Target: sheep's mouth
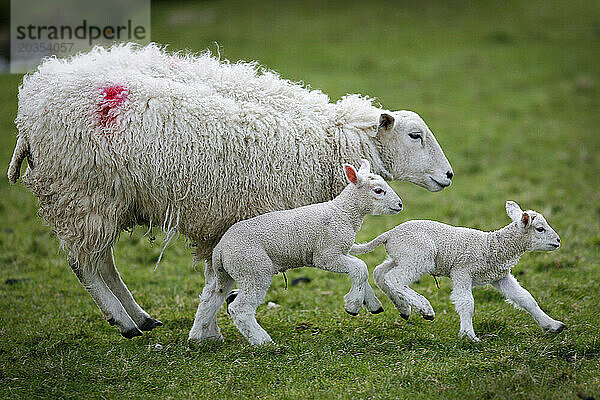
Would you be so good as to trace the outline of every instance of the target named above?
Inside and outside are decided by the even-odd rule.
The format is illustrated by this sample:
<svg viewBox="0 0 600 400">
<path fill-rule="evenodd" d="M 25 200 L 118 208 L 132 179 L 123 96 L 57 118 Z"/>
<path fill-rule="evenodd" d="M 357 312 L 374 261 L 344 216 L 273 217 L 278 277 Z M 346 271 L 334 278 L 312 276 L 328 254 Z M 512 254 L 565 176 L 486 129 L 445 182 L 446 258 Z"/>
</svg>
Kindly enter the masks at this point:
<svg viewBox="0 0 600 400">
<path fill-rule="evenodd" d="M 448 183 L 442 183 L 433 178 L 434 177 L 429 176 L 430 180 L 432 181 L 442 189 L 446 188 L 446 187 L 450 186 L 451 182 L 451 181 Z"/>
<path fill-rule="evenodd" d="M 394 208 L 390 207 L 390 211 L 391 210 L 395 212 L 399 212 L 402 211 L 402 208 Z"/>
<path fill-rule="evenodd" d="M 549 244 L 552 248 L 556 249 L 561 245 L 552 243 L 550 244 Z"/>
</svg>

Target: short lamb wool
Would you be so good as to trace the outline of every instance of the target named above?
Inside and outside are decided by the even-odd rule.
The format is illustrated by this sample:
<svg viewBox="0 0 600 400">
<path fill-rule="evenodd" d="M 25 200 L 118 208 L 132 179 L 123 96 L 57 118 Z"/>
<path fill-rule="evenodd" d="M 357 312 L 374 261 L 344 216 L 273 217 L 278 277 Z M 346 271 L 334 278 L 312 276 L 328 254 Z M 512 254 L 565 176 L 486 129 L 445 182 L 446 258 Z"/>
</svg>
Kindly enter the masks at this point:
<svg viewBox="0 0 600 400">
<path fill-rule="evenodd" d="M 329 271 L 349 274 L 353 281 L 351 289 L 345 296 L 345 308 L 348 313 L 356 315 L 364 304 L 372 314 L 384 311 L 368 282 L 368 269 L 364 262 L 348 254 L 366 214 L 394 214 L 401 211 L 402 205 L 399 197 L 381 176 L 370 173 L 370 166 L 367 160 L 362 160 L 361 168 L 357 171 L 350 165 L 343 166 L 349 183 L 339 195 L 330 201 L 283 211 L 270 212 L 235 224 L 225 233 L 213 252 L 212 263 L 206 266 L 206 281 L 189 339 L 198 342 L 208 339 L 219 340 L 223 338 L 217 325 L 216 314 L 236 280 L 240 291 L 235 299 L 229 306 L 229 311 L 235 325 L 253 346 L 272 342 L 271 337 L 257 322 L 255 317 L 256 309 L 263 301 L 274 275 L 288 269 L 306 266 L 319 268 Z M 298 170 L 298 179 L 305 179 L 302 173 Z"/>
<path fill-rule="evenodd" d="M 506 212 L 513 222 L 498 231 L 486 232 L 467 228 L 450 226 L 439 222 L 422 220 L 409 221 L 399 225 L 366 244 L 354 245 L 351 254 L 363 254 L 384 243 L 389 258 L 374 269 L 374 280 L 395 305 L 403 318 L 408 319 L 412 307 L 426 319 L 433 320 L 435 316 L 434 310 L 427 299 L 413 290 L 408 286 L 425 274 L 450 277 L 453 284 L 451 298 L 460 317 L 460 336 L 465 336 L 474 341 L 479 341 L 473 329 L 472 320 L 474 312 L 473 286 L 491 284 L 516 306 L 529 312 L 540 326 L 547 332 L 561 332 L 566 325 L 553 319 L 543 312 L 529 292 L 522 288 L 511 273 L 511 269 L 526 251 L 552 251 L 560 247 L 560 238 L 541 214 L 531 210 L 523 212 L 516 202 L 506 201 Z"/>
</svg>

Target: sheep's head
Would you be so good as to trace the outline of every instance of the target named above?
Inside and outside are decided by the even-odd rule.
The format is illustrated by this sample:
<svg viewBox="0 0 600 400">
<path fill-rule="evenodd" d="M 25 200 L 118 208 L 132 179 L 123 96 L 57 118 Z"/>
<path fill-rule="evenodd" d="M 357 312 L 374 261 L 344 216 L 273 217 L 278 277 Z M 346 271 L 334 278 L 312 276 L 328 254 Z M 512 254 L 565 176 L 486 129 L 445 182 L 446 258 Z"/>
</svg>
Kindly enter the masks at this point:
<svg viewBox="0 0 600 400">
<path fill-rule="evenodd" d="M 439 191 L 450 185 L 454 174 L 448 161 L 432 132 L 418 114 L 410 111 L 397 111 L 393 112 L 380 114 L 378 127 L 372 134 L 373 139 L 376 143 L 385 166 L 395 180 L 401 180 L 414 183 L 432 192 Z"/>
<path fill-rule="evenodd" d="M 508 215 L 519 228 L 523 231 L 528 246 L 527 251 L 552 251 L 557 249 L 560 245 L 560 237 L 547 222 L 543 215 L 532 210 L 522 211 L 519 205 L 515 202 L 511 201 L 506 201 L 506 210 Z"/>
<path fill-rule="evenodd" d="M 350 164 L 344 164 L 345 173 L 348 180 L 361 194 L 361 200 L 365 203 L 364 206 L 368 209 L 370 213 L 375 215 L 396 214 L 402 210 L 402 203 L 399 197 L 381 176 L 371 173 L 369 161 L 362 159 L 361 166 L 358 171 Z"/>
</svg>

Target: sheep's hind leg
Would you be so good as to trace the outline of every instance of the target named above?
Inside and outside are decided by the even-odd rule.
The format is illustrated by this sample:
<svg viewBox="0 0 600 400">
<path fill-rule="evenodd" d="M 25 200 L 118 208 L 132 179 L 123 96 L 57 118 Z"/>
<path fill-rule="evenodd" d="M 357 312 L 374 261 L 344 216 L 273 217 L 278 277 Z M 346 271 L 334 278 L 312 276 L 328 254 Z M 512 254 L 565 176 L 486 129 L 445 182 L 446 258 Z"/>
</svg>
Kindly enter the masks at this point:
<svg viewBox="0 0 600 400">
<path fill-rule="evenodd" d="M 81 283 L 91 296 L 109 323 L 118 327 L 122 336 L 129 338 L 142 335 L 142 333 L 128 314 L 120 302 L 106 284 L 99 273 L 97 266 L 83 265 L 74 257 L 69 255 L 69 265 Z"/>
<path fill-rule="evenodd" d="M 205 285 L 202 293 L 192 329 L 190 331 L 188 339 L 192 341 L 199 342 L 207 340 L 212 340 L 223 341 L 223 337 L 217 324 L 217 314 L 219 309 L 223 303 L 226 296 L 233 286 L 234 282 L 227 272 L 221 268 L 216 271 L 214 271 L 210 261 L 207 261 L 205 268 Z"/>
<path fill-rule="evenodd" d="M 408 286 L 422 276 L 422 271 L 408 268 L 397 268 L 399 267 L 390 269 L 384 277 L 385 282 L 397 296 L 402 298 L 413 308 L 427 320 L 434 320 L 435 316 L 434 310 L 430 303 L 425 297 L 418 293 Z"/>
<path fill-rule="evenodd" d="M 460 327 L 459 336 L 462 337 L 466 336 L 471 340 L 478 343 L 480 340 L 475 334 L 473 327 L 472 320 L 474 312 L 474 301 L 472 293 L 472 279 L 467 273 L 453 272 L 451 273 L 451 277 L 453 284 L 453 289 L 451 295 L 451 299 L 455 305 L 455 308 L 460 318 Z"/>
<path fill-rule="evenodd" d="M 248 282 L 237 282 L 240 286 L 238 295 L 235 299 L 229 306 L 229 311 L 235 325 L 242 334 L 248 340 L 251 345 L 262 345 L 272 343 L 271 337 L 258 323 L 255 318 L 256 310 L 260 304 L 264 301 L 269 285 L 258 285 L 258 281 L 250 281 Z"/>
<path fill-rule="evenodd" d="M 102 278 L 111 291 L 117 298 L 125 309 L 127 313 L 135 323 L 140 330 L 145 331 L 149 331 L 158 326 L 162 326 L 162 322 L 151 317 L 139 306 L 125 284 L 122 280 L 114 262 L 113 249 L 109 248 L 103 259 L 98 264 L 99 271 Z"/>
<path fill-rule="evenodd" d="M 512 301 L 514 305 L 525 310 L 530 313 L 543 330 L 547 332 L 558 333 L 565 329 L 566 325 L 560 321 L 555 320 L 548 316 L 539 306 L 531 294 L 519 284 L 515 277 L 509 274 L 507 276 L 491 284 L 504 295 L 508 300 Z"/>
<path fill-rule="evenodd" d="M 355 257 L 347 255 L 343 255 L 329 262 L 315 264 L 320 268 L 328 271 L 348 274 L 352 279 L 352 286 L 350 290 L 344 297 L 345 304 L 344 307 L 347 313 L 354 315 L 358 314 L 364 303 L 368 311 L 375 314 L 383 311 L 383 307 L 381 303 L 375 295 L 368 281 L 368 277 L 369 273 L 366 264 L 361 260 Z"/>
<path fill-rule="evenodd" d="M 396 267 L 395 261 L 388 259 L 374 269 L 373 276 L 376 284 L 388 297 L 393 303 L 403 319 L 408 320 L 411 313 L 411 308 L 404 298 L 396 293 L 392 289 L 385 281 L 385 275 L 392 269 Z"/>
</svg>

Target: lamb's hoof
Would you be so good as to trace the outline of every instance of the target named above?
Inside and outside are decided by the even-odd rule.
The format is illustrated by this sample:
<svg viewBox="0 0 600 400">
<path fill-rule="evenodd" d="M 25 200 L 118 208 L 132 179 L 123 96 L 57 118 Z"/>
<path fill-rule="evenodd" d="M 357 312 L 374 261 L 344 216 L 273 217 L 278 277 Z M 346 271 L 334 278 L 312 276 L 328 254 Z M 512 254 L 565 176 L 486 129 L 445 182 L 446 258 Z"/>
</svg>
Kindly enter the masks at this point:
<svg viewBox="0 0 600 400">
<path fill-rule="evenodd" d="M 568 328 L 566 326 L 564 323 L 560 322 L 556 327 L 552 327 L 545 330 L 548 333 L 559 333 Z"/>
<path fill-rule="evenodd" d="M 224 337 L 221 335 L 213 335 L 215 336 L 195 337 L 190 337 L 189 336 L 188 341 L 192 343 L 199 344 L 206 342 L 224 342 Z"/>
<path fill-rule="evenodd" d="M 128 339 L 130 339 L 137 336 L 142 336 L 143 334 L 137 327 L 135 328 L 133 328 L 121 333 L 122 336 Z"/>
<path fill-rule="evenodd" d="M 377 310 L 373 311 L 370 312 L 373 314 L 378 314 L 384 312 L 384 308 L 383 307 L 379 307 Z"/>
<path fill-rule="evenodd" d="M 353 312 L 346 309 L 344 310 L 349 314 L 353 316 L 356 316 L 360 313 L 356 312 Z"/>
<path fill-rule="evenodd" d="M 400 315 L 404 320 L 408 320 L 410 316 L 411 315 L 400 313 Z"/>
<path fill-rule="evenodd" d="M 423 317 L 424 319 L 429 321 L 433 321 L 435 317 L 434 315 L 423 315 Z"/>
<path fill-rule="evenodd" d="M 557 333 L 559 333 L 568 328 L 567 327 L 564 323 L 560 323 L 562 324 L 552 332 Z"/>
<path fill-rule="evenodd" d="M 112 326 L 115 325 L 116 322 L 114 318 L 111 318 L 106 321 Z"/>
<path fill-rule="evenodd" d="M 226 297 L 225 301 L 226 301 L 227 312 L 229 315 L 229 310 L 228 308 L 230 304 L 231 303 L 235 300 L 239 292 L 238 288 L 234 290 L 232 290 Z"/>
<path fill-rule="evenodd" d="M 153 318 L 149 317 L 138 327 L 142 331 L 150 331 L 155 328 L 163 325 L 162 322 Z"/>
</svg>

